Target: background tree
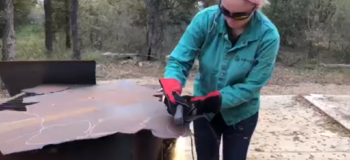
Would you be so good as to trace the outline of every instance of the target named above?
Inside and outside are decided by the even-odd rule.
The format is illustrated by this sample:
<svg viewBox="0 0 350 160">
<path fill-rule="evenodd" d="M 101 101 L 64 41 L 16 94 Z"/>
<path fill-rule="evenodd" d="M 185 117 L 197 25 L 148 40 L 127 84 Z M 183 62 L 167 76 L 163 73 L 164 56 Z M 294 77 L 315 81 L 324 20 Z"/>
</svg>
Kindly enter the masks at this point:
<svg viewBox="0 0 350 160">
<path fill-rule="evenodd" d="M 45 44 L 48 56 L 50 56 L 52 54 L 53 50 L 53 41 L 54 33 L 52 27 L 52 5 L 51 0 L 44 0 L 45 19 Z"/>
<path fill-rule="evenodd" d="M 79 0 L 71 0 L 71 14 L 70 18 L 72 33 L 73 52 L 72 57 L 73 59 L 80 60 L 81 58 L 80 46 L 79 33 L 78 13 L 79 4 Z"/>
<path fill-rule="evenodd" d="M 14 60 L 15 54 L 15 39 L 14 20 L 14 10 L 13 1 L 11 0 L 2 0 L 1 3 L 0 7 L 1 13 L 1 26 L 2 32 L 1 36 L 2 40 L 2 60 L 5 61 L 9 61 Z"/>
<path fill-rule="evenodd" d="M 65 15 L 64 14 L 65 18 L 65 29 L 66 41 L 65 45 L 66 43 L 66 48 L 69 49 L 71 48 L 71 42 L 70 31 L 71 33 L 70 26 L 70 2 L 69 0 L 65 0 L 64 3 L 65 4 L 64 9 L 65 7 L 64 11 Z"/>
<path fill-rule="evenodd" d="M 147 55 L 142 56 L 145 57 L 150 60 L 150 56 L 160 56 L 162 51 L 163 30 L 163 25 L 161 19 L 161 13 L 160 9 L 162 0 L 145 0 L 146 6 L 146 37 Z"/>
<path fill-rule="evenodd" d="M 197 0 L 142 0 L 131 0 L 127 1 L 117 0 L 98 1 L 81 1 L 77 15 L 79 19 L 79 35 L 80 51 L 82 56 L 98 56 L 98 53 L 111 52 L 118 52 L 137 53 L 149 61 L 153 57 L 160 59 L 169 54 L 186 28 L 191 19 L 198 10 L 195 6 Z M 277 26 L 280 32 L 282 45 L 279 60 L 289 66 L 293 66 L 311 61 L 321 63 L 349 63 L 349 41 L 348 34 L 350 12 L 345 8 L 350 6 L 348 0 L 322 0 L 306 1 L 302 0 L 286 1 L 270 0 L 272 4 L 263 10 Z M 21 37 L 18 42 L 18 55 L 22 58 L 36 59 L 45 54 L 45 42 L 41 43 L 44 29 L 40 20 L 33 18 L 33 14 L 44 15 L 42 4 L 31 5 L 32 0 L 24 1 L 15 0 L 15 29 L 19 31 Z M 62 1 L 52 1 L 52 44 L 54 51 L 66 58 L 71 57 L 70 48 L 73 44 L 71 22 L 71 1 L 66 0 Z M 203 0 L 206 7 L 217 4 L 218 0 Z M 37 40 L 32 40 L 35 36 Z"/>
</svg>

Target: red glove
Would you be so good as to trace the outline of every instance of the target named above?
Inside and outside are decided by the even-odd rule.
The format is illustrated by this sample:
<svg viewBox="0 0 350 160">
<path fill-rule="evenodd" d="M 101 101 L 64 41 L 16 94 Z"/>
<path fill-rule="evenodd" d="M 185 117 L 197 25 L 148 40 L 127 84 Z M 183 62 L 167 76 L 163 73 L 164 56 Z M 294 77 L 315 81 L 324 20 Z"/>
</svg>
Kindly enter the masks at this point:
<svg viewBox="0 0 350 160">
<path fill-rule="evenodd" d="M 166 98 L 165 98 L 164 102 L 167 107 L 169 114 L 174 115 L 176 111 L 177 104 L 178 104 L 174 97 L 174 95 L 178 95 L 180 96 L 182 91 L 182 87 L 181 83 L 177 80 L 172 78 L 162 78 L 160 79 L 159 80 L 160 84 L 163 90 L 164 94 Z"/>
<path fill-rule="evenodd" d="M 160 79 L 159 80 L 159 81 L 164 93 L 170 101 L 174 103 L 176 102 L 173 96 L 172 92 L 176 92 L 177 94 L 181 95 L 182 90 L 182 86 L 180 82 L 178 80 L 171 78 L 162 78 Z"/>
<path fill-rule="evenodd" d="M 222 100 L 221 93 L 218 91 L 214 91 L 205 96 L 200 97 L 188 96 L 181 96 L 187 101 L 187 105 L 191 107 L 193 111 L 192 111 L 191 115 L 200 115 L 206 113 L 215 113 L 215 114 L 220 112 Z"/>
</svg>

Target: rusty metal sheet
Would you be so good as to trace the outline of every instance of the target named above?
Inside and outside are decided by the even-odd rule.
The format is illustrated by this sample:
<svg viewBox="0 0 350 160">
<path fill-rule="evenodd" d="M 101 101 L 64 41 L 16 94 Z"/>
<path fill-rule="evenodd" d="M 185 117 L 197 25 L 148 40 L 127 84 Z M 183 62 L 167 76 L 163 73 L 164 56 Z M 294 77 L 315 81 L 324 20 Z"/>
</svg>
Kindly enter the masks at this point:
<svg viewBox="0 0 350 160">
<path fill-rule="evenodd" d="M 26 93 L 30 93 L 38 95 L 59 92 L 66 90 L 72 87 L 73 87 L 75 86 L 61 85 L 39 85 L 41 86 L 32 87 L 34 88 L 23 89 L 22 92 Z"/>
<path fill-rule="evenodd" d="M 115 82 L 117 83 L 71 88 L 64 91 L 24 98 L 23 103 L 35 103 L 27 107 L 27 112 L 9 111 L 4 111 L 0 112 L 0 149 L 3 154 L 39 149 L 49 144 L 58 144 L 70 141 L 95 138 L 101 137 L 113 134 L 118 132 L 123 133 L 135 133 L 144 129 L 152 131 L 153 135 L 162 138 L 176 138 L 180 136 L 185 136 L 190 134 L 189 129 L 181 126 L 177 126 L 173 124 L 173 117 L 168 114 L 163 103 L 153 96 L 156 90 L 130 83 L 122 82 Z"/>
<path fill-rule="evenodd" d="M 96 69 L 96 61 L 80 61 L 70 60 L 68 61 L 4 61 L 0 62 L 0 74 L 2 82 L 4 83 L 8 92 L 10 96 L 14 96 L 20 93 L 24 89 L 33 87 L 44 84 L 65 84 L 69 85 L 73 84 L 86 85 L 92 85 L 96 84 L 96 79 L 95 75 Z"/>
</svg>

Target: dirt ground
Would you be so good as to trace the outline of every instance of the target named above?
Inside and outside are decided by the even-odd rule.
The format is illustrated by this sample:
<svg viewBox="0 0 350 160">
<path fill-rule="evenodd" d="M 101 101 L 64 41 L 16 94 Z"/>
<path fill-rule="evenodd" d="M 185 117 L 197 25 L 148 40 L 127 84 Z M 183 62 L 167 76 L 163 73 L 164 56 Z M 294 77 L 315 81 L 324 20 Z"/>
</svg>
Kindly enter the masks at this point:
<svg viewBox="0 0 350 160">
<path fill-rule="evenodd" d="M 261 100 L 261 107 L 259 115 L 259 122 L 252 139 L 248 156 L 248 160 L 348 160 L 350 156 L 350 132 L 316 108 L 300 96 L 286 95 L 264 95 Z M 192 150 L 194 146 L 191 147 L 191 142 L 190 137 L 185 137 L 181 143 L 184 144 L 178 147 L 177 153 L 179 153 L 176 160 L 192 160 Z M 195 153 L 193 157 L 197 157 Z"/>
<path fill-rule="evenodd" d="M 300 69 L 284 67 L 280 65 L 277 65 L 269 84 L 263 88 L 262 93 L 264 95 L 300 95 L 312 93 L 317 94 L 350 94 L 350 70 L 340 70 L 342 69 L 327 70 L 322 68 L 304 69 Z M 101 65 L 97 71 L 98 78 L 101 80 L 122 79 L 126 79 L 141 84 L 149 84 L 158 85 L 158 78 L 163 76 L 164 70 L 164 65 L 157 63 L 126 61 L 122 62 L 124 63 L 115 64 Z M 193 84 L 194 71 L 192 71 L 185 89 L 186 93 L 191 93 Z"/>
</svg>

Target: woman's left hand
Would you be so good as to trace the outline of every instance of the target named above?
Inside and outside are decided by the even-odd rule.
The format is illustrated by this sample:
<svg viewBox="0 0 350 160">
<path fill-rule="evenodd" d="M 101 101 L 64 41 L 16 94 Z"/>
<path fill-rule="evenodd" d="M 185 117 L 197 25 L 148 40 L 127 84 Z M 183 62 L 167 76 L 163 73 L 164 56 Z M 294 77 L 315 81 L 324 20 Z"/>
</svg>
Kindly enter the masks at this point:
<svg viewBox="0 0 350 160">
<path fill-rule="evenodd" d="M 187 106 L 189 106 L 190 107 L 192 111 L 192 115 L 199 115 L 207 113 L 216 113 L 220 112 L 221 106 L 221 95 L 219 91 L 214 91 L 216 92 L 212 92 L 205 96 L 190 96 L 186 95 L 181 97 L 187 100 Z"/>
</svg>

